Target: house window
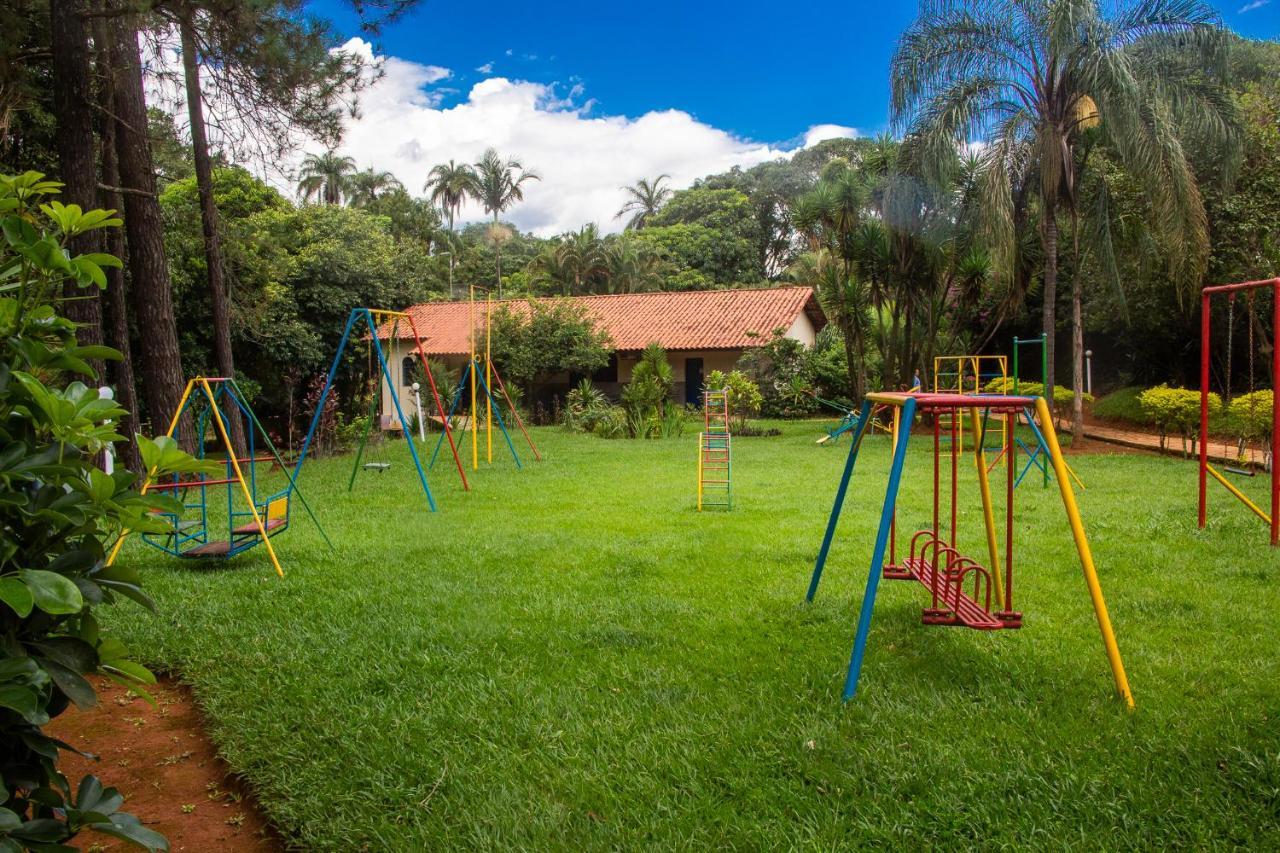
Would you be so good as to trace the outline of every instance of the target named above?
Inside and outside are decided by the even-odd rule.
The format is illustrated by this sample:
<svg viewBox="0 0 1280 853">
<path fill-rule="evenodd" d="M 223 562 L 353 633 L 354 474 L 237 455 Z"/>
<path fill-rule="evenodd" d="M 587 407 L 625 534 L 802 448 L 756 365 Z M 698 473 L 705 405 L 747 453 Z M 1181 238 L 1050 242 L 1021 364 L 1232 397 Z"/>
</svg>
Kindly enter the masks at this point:
<svg viewBox="0 0 1280 853">
<path fill-rule="evenodd" d="M 406 387 L 411 387 L 415 380 L 416 360 L 411 356 L 407 356 L 402 359 L 402 384 Z"/>
<path fill-rule="evenodd" d="M 609 362 L 606 366 L 594 372 L 591 378 L 593 382 L 606 383 L 616 383 L 618 380 L 618 357 L 616 352 L 610 354 Z"/>
</svg>

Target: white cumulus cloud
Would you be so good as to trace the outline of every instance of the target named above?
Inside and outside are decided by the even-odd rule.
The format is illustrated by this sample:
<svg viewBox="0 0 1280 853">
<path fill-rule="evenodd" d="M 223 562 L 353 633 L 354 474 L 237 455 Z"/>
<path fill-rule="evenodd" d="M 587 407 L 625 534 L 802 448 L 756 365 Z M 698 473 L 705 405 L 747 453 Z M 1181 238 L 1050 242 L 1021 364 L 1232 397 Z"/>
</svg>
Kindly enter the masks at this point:
<svg viewBox="0 0 1280 853">
<path fill-rule="evenodd" d="M 803 148 L 809 148 L 824 140 L 842 138 L 855 138 L 859 136 L 858 130 L 852 127 L 833 124 L 821 124 L 812 126 L 804 135 L 803 142 Z"/>
<path fill-rule="evenodd" d="M 474 162 L 488 146 L 538 172 L 543 180 L 525 185 L 525 200 L 503 215 L 522 229 L 547 236 L 595 222 L 608 232 L 620 229 L 623 223 L 613 217 L 625 199 L 620 186 L 667 173 L 673 186 L 681 188 L 706 175 L 790 155 L 780 146 L 746 140 L 700 121 L 679 109 L 655 110 L 636 117 L 595 115 L 580 83 L 567 88 L 498 76 L 478 81 L 457 104 L 444 108 L 441 93 L 432 85 L 452 77 L 448 69 L 387 57 L 382 66 L 383 76 L 361 95 L 359 117 L 349 120 L 340 152 L 353 156 L 361 167 L 393 172 L 411 192 L 419 195 L 431 167 L 444 161 Z M 802 136 L 806 147 L 826 138 L 855 136 L 855 129 L 837 125 L 817 125 Z M 372 58 L 371 46 L 357 38 L 344 47 Z M 463 210 L 463 219 L 474 220 L 485 216 L 474 204 Z"/>
</svg>

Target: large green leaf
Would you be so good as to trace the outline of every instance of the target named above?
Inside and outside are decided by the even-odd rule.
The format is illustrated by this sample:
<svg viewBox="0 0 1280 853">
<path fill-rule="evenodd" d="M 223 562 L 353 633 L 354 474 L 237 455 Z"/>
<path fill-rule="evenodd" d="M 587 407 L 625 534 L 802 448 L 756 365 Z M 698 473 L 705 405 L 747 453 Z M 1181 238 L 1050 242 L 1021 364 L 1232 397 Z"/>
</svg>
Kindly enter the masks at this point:
<svg viewBox="0 0 1280 853">
<path fill-rule="evenodd" d="M 28 586 L 18 578 L 13 576 L 0 577 L 0 601 L 3 601 L 21 617 L 25 618 L 30 614 L 34 606 L 34 597 Z"/>
<path fill-rule="evenodd" d="M 31 592 L 36 607 L 43 611 L 52 615 L 66 615 L 78 613 L 83 608 L 83 599 L 80 591 L 72 581 L 64 576 L 54 572 L 39 570 L 22 570 L 18 576 Z"/>
</svg>

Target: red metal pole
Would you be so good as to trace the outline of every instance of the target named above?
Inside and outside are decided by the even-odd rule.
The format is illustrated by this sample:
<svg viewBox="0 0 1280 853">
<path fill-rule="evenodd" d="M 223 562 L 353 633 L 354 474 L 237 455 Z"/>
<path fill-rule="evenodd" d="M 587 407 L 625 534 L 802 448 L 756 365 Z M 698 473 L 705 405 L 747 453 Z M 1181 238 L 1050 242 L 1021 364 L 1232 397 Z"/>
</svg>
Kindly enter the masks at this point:
<svg viewBox="0 0 1280 853">
<path fill-rule="evenodd" d="M 933 415 L 934 450 L 933 469 L 933 505 L 932 528 L 933 538 L 937 540 L 939 531 L 940 487 L 940 424 L 936 411 Z"/>
<path fill-rule="evenodd" d="M 469 491 L 469 484 L 465 475 L 464 468 L 460 460 L 450 426 L 448 416 L 443 407 L 429 364 L 427 356 L 422 345 L 421 338 L 411 314 L 406 314 L 411 330 L 414 336 L 416 349 L 422 362 L 423 368 L 429 383 L 434 401 L 438 412 L 465 491 Z M 406 437 L 411 441 L 413 437 Z"/>
<path fill-rule="evenodd" d="M 1208 400 L 1210 377 L 1209 360 L 1210 334 L 1210 289 L 1206 288 L 1202 293 L 1201 314 L 1200 415 L 1199 446 L 1198 500 L 1198 512 L 1197 521 L 1199 529 L 1206 526 L 1207 493 L 1208 437 Z"/>
<path fill-rule="evenodd" d="M 1272 366 L 1273 406 L 1273 423 L 1271 439 L 1271 465 L 1272 469 L 1271 488 L 1271 518 L 1270 539 L 1272 547 L 1280 544 L 1280 467 L 1277 463 L 1280 452 L 1280 395 L 1275 387 L 1280 379 L 1280 278 L 1272 280 L 1273 296 L 1273 343 Z"/>
<path fill-rule="evenodd" d="M 1004 608 L 1006 612 L 1012 612 L 1012 597 L 1014 546 L 1014 507 L 1016 467 L 1013 450 L 1014 444 L 1013 437 L 1017 422 L 1015 413 L 1006 413 L 1006 448 L 1008 449 L 1006 471 L 1006 545 L 1005 568 L 1006 579 L 1004 587 L 1005 597 Z"/>
<path fill-rule="evenodd" d="M 957 466 L 958 462 L 957 439 L 957 419 L 959 415 L 959 409 L 954 407 L 951 410 L 951 467 L 950 540 L 949 544 L 951 548 L 957 548 L 958 544 L 956 540 L 957 532 L 957 501 L 958 475 Z"/>
</svg>

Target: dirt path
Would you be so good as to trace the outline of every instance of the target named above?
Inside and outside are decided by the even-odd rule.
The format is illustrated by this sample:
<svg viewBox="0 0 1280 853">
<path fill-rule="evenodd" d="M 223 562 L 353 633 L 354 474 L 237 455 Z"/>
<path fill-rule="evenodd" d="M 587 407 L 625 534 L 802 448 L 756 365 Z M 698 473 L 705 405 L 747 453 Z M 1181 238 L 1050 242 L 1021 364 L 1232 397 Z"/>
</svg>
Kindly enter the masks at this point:
<svg viewBox="0 0 1280 853">
<path fill-rule="evenodd" d="M 97 762 L 64 753 L 61 768 L 74 787 L 83 775 L 93 773 L 107 786 L 118 787 L 126 799 L 124 810 L 133 813 L 149 827 L 167 836 L 173 851 L 231 851 L 235 853 L 268 853 L 285 849 L 204 733 L 202 719 L 188 689 L 172 680 L 162 679 L 151 692 L 158 702 L 155 707 L 109 681 L 97 679 L 100 706 L 85 712 L 70 710 L 53 722 L 48 731 L 77 748 L 101 756 Z M 76 840 L 82 851 L 133 851 L 137 848 L 96 833 L 86 832 Z"/>
</svg>

